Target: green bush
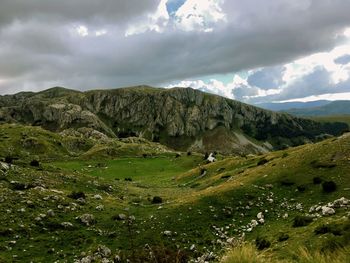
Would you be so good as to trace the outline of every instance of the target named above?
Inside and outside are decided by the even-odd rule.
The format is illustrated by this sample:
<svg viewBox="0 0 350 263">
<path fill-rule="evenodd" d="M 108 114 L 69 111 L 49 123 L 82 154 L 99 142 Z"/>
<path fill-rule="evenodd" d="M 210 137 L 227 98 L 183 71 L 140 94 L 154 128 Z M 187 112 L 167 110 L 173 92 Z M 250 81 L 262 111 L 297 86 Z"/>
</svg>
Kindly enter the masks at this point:
<svg viewBox="0 0 350 263">
<path fill-rule="evenodd" d="M 270 247 L 271 246 L 271 242 L 265 237 L 257 237 L 255 241 L 256 248 L 259 250 L 262 250 Z"/>
<path fill-rule="evenodd" d="M 309 225 L 313 220 L 313 218 L 309 216 L 301 216 L 299 215 L 295 217 L 293 223 L 293 227 L 301 227 Z"/>
<path fill-rule="evenodd" d="M 154 196 L 152 200 L 152 203 L 155 204 L 159 204 L 163 202 L 162 198 L 159 196 Z"/>
<path fill-rule="evenodd" d="M 333 181 L 327 181 L 322 183 L 322 188 L 324 192 L 329 193 L 336 191 L 337 187 L 335 182 Z"/>
</svg>

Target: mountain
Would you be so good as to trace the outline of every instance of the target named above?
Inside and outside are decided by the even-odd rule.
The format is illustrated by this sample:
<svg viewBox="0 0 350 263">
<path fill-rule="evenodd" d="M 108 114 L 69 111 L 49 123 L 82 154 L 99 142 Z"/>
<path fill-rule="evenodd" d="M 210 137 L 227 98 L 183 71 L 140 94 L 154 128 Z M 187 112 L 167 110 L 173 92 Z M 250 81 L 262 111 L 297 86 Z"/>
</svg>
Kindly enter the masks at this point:
<svg viewBox="0 0 350 263">
<path fill-rule="evenodd" d="M 350 101 L 334 101 L 322 106 L 321 106 L 302 109 L 295 109 L 297 108 L 285 110 L 285 112 L 298 116 L 322 116 L 337 115 L 350 114 Z"/>
<path fill-rule="evenodd" d="M 222 153 L 234 153 L 241 154 L 265 152 L 273 148 L 283 148 L 287 146 L 299 145 L 308 141 L 313 141 L 325 134 L 339 135 L 344 130 L 348 129 L 348 125 L 341 123 L 321 123 L 259 108 L 236 101 L 188 88 L 181 88 L 165 89 L 142 86 L 109 90 L 97 90 L 81 92 L 58 87 L 35 93 L 22 93 L 0 97 L 0 122 L 15 122 L 28 125 L 40 126 L 50 131 L 61 132 L 68 129 L 86 127 L 99 131 L 112 138 L 141 137 L 155 142 L 159 142 L 176 150 L 203 151 L 218 151 Z"/>
<path fill-rule="evenodd" d="M 301 102 L 285 102 L 277 103 L 279 102 L 273 103 L 263 103 L 255 104 L 255 106 L 274 111 L 280 111 L 294 109 L 303 109 L 307 108 L 318 107 L 326 105 L 330 103 L 332 101 L 324 100 L 317 100 L 319 101 Z"/>
</svg>

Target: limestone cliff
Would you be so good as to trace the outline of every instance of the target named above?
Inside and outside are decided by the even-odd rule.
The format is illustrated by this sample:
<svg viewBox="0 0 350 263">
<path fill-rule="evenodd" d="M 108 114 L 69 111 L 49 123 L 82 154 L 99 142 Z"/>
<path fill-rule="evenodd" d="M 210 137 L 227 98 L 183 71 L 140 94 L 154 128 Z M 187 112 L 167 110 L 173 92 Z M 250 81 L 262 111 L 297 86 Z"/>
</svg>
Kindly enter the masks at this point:
<svg viewBox="0 0 350 263">
<path fill-rule="evenodd" d="M 89 127 L 99 131 L 111 137 L 123 137 L 136 136 L 160 142 L 176 149 L 183 150 L 211 151 L 215 150 L 225 153 L 239 153 L 262 152 L 273 148 L 279 148 L 291 145 L 297 145 L 316 138 L 326 133 L 336 135 L 347 129 L 347 125 L 341 123 L 329 124 L 323 124 L 309 120 L 265 110 L 222 97 L 205 93 L 189 88 L 181 88 L 165 89 L 140 86 L 138 87 L 81 92 L 59 88 L 54 88 L 38 93 L 21 93 L 10 96 L 0 96 L 0 120 L 4 122 L 17 122 L 34 125 L 38 125 L 53 131 L 61 131 L 71 128 Z"/>
</svg>

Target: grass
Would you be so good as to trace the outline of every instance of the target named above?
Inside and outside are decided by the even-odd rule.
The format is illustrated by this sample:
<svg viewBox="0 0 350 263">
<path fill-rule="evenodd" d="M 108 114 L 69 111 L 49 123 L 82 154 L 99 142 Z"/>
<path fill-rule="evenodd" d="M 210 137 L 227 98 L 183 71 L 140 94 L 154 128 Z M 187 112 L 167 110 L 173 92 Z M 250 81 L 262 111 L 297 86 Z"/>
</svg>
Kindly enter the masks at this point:
<svg viewBox="0 0 350 263">
<path fill-rule="evenodd" d="M 255 247 L 248 243 L 247 244 L 239 245 L 233 248 L 221 259 L 220 263 L 330 263 L 328 262 L 337 263 L 345 263 L 350 261 L 350 255 L 348 250 L 341 250 L 336 252 L 330 253 L 321 253 L 317 251 L 311 251 L 303 247 L 298 248 L 296 252 L 290 252 L 294 255 L 289 259 L 278 258 L 274 258 L 270 252 L 261 252 L 257 251 Z"/>
<path fill-rule="evenodd" d="M 343 196 L 349 198 L 350 179 L 348 173 L 350 166 L 350 135 L 267 154 L 262 156 L 228 157 L 207 165 L 201 155 L 195 154 L 188 156 L 184 153 L 178 158 L 174 152 L 161 152 L 143 158 L 141 152 L 134 152 L 134 156 L 124 157 L 103 157 L 99 153 L 88 160 L 78 156 L 59 155 L 53 160 L 40 161 L 40 167 L 32 167 L 22 160 L 15 160 L 15 168 L 5 175 L 0 173 L 0 209 L 5 212 L 0 213 L 0 262 L 25 262 L 29 259 L 35 262 L 74 261 L 82 252 L 90 254 L 101 244 L 110 247 L 114 256 L 118 254 L 123 260 L 133 257 L 131 262 L 145 262 L 150 249 L 159 257 L 170 255 L 168 262 L 177 255 L 185 262 L 210 251 L 220 256 L 224 249 L 220 244 L 230 237 L 239 238 L 244 232 L 246 241 L 252 243 L 259 237 L 266 237 L 271 243 L 270 247 L 258 253 L 253 246 L 235 248 L 225 262 L 298 262 L 321 262 L 330 255 L 321 252 L 322 248 L 343 245 L 332 257 L 341 263 L 350 245 L 347 241 L 350 229 L 345 208 L 337 208 L 334 216 L 317 218 L 304 227 L 293 228 L 293 219 L 298 216 L 305 216 L 311 206 L 320 203 L 325 204 Z M 15 141 L 22 131 L 11 133 L 5 128 L 6 137 L 6 147 L 13 147 L 14 151 L 21 152 L 22 146 Z M 324 193 L 321 184 L 314 184 L 314 177 L 327 181 L 334 181 L 337 185 L 336 192 Z M 97 224 L 88 227 L 79 223 L 75 218 L 86 213 L 93 214 Z M 259 225 L 252 231 L 246 231 L 246 226 L 260 212 L 264 213 L 265 224 Z M 133 215 L 135 219 L 129 227 L 125 220 L 113 220 L 117 214 Z M 86 197 L 85 205 L 70 197 L 73 192 L 82 192 Z M 50 142 L 61 138 L 39 133 L 32 136 Z M 15 189 L 11 181 L 31 185 L 32 189 Z M 48 216 L 41 220 L 35 219 L 41 214 L 46 214 L 51 209 L 56 215 L 52 217 Z M 291 251 L 298 251 L 302 246 L 306 249 L 299 253 L 304 261 L 300 261 Z M 63 222 L 71 222 L 74 227 L 68 230 L 59 226 Z M 152 204 L 153 196 L 161 196 L 163 203 Z M 280 240 L 281 233 L 288 234 L 288 240 Z M 316 229 L 326 229 L 323 234 L 315 234 Z M 33 132 L 38 128 L 25 128 Z M 96 199 L 94 195 L 100 195 L 103 199 Z M 170 231 L 171 235 L 165 235 L 163 231 Z M 103 204 L 103 210 L 95 209 Z M 203 168 L 207 173 L 201 176 Z M 287 181 L 295 184 L 281 184 Z M 312 257 L 315 261 L 305 261 Z M 315 160 L 319 164 L 333 165 L 315 165 Z M 30 156 L 23 160 L 32 160 Z M 131 181 L 124 180 L 131 177 Z M 283 217 L 286 212 L 288 217 Z"/>
<path fill-rule="evenodd" d="M 333 115 L 329 116 L 321 116 L 309 117 L 312 119 L 316 121 L 325 122 L 342 122 L 347 123 L 350 127 L 350 115 Z"/>
</svg>

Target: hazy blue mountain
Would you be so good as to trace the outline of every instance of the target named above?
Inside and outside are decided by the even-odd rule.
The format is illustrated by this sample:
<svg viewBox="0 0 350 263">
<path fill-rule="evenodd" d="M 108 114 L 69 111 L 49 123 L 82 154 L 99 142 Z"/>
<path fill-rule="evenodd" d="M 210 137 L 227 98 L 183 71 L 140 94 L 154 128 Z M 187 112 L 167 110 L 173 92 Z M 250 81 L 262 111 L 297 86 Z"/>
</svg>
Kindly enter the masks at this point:
<svg viewBox="0 0 350 263">
<path fill-rule="evenodd" d="M 317 100 L 319 101 L 303 102 L 294 102 L 274 103 L 263 103 L 255 104 L 255 106 L 266 109 L 276 111 L 280 111 L 292 109 L 302 109 L 307 108 L 318 107 L 326 105 L 330 103 L 332 101 L 324 100 Z"/>
<path fill-rule="evenodd" d="M 334 101 L 322 106 L 307 108 L 302 108 L 296 109 L 298 108 L 284 110 L 284 113 L 285 112 L 298 116 L 322 116 L 337 115 L 350 114 L 350 101 Z"/>
</svg>

